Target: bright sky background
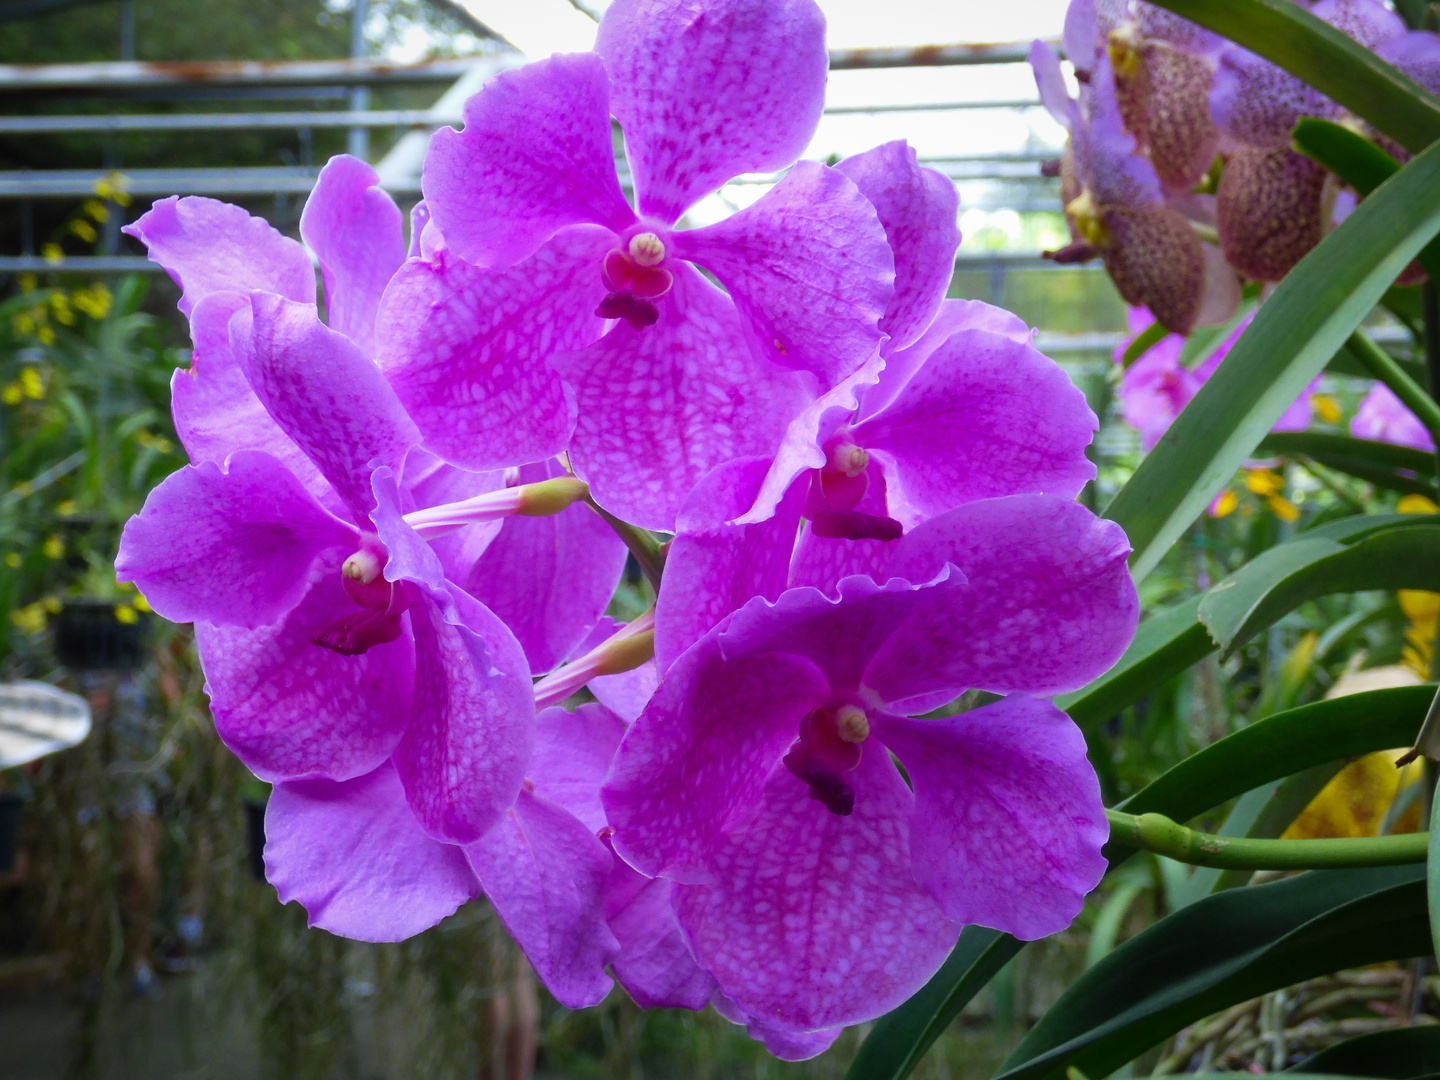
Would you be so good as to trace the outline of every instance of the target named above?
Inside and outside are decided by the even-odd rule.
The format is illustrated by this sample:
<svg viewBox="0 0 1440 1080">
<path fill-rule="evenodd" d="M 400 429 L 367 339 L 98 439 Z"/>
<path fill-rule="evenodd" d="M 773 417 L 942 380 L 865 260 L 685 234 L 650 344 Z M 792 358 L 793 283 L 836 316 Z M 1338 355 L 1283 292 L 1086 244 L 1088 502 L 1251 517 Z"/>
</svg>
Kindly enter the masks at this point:
<svg viewBox="0 0 1440 1080">
<path fill-rule="evenodd" d="M 1066 0 L 818 0 L 828 20 L 828 43 L 831 48 L 847 48 L 983 42 L 1012 42 L 1059 37 Z M 896 138 L 908 139 L 922 159 L 1042 150 L 1058 147 L 1065 135 L 1043 110 L 958 110 L 826 116 L 805 156 L 822 160 L 832 154 L 846 156 Z M 832 72 L 827 89 L 827 107 L 978 101 L 1034 100 L 1037 94 L 1027 64 Z M 461 0 L 480 20 L 498 31 L 531 59 L 592 48 L 596 24 L 566 0 Z M 732 209 L 757 199 L 766 188 L 755 185 L 730 185 L 723 193 Z M 961 184 L 962 206 L 970 202 L 989 186 Z M 726 209 L 718 205 L 692 212 L 692 219 L 725 215 Z M 593 10 L 603 11 L 610 0 L 581 0 Z"/>
</svg>

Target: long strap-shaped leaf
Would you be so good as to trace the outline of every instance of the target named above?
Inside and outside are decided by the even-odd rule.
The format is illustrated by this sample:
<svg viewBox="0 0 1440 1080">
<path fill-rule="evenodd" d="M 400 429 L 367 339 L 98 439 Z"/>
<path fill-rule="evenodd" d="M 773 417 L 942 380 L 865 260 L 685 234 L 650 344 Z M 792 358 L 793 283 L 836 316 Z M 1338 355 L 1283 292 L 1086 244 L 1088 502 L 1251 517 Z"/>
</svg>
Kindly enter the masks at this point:
<svg viewBox="0 0 1440 1080">
<path fill-rule="evenodd" d="M 1191 1022 L 1226 1007 L 1286 985 L 1346 967 L 1430 953 L 1422 865 L 1363 870 L 1310 872 L 1289 880 L 1213 895 L 1169 916 L 1129 940 L 1075 981 L 1025 1038 L 998 1075 L 996 1080 L 1032 1080 L 1072 1065 L 1086 1076 L 1104 1076 Z"/>
<path fill-rule="evenodd" d="M 1440 137 L 1440 101 L 1366 48 L 1290 0 L 1152 0 L 1157 4 L 1212 30 L 1249 49 L 1302 79 L 1415 152 Z"/>
<path fill-rule="evenodd" d="M 1123 525 L 1133 547 L 1132 572 L 1137 580 L 1144 577 L 1243 463 L 1283 413 L 1347 339 L 1401 271 L 1440 229 L 1440 147 L 1439 143 L 1413 160 L 1360 204 L 1351 216 L 1298 264 L 1261 308 L 1235 346 L 1107 508 L 1104 515 Z"/>
</svg>

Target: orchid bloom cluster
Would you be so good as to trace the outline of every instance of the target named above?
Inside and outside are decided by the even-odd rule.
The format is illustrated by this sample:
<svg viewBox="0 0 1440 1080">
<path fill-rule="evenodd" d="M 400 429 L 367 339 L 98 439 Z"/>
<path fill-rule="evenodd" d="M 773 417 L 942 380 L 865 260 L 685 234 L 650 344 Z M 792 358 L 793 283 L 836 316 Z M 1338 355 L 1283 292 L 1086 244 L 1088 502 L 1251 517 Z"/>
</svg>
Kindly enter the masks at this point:
<svg viewBox="0 0 1440 1080">
<path fill-rule="evenodd" d="M 1185 336 L 1196 326 L 1226 322 L 1236 311 L 1240 281 L 1277 282 L 1355 205 L 1355 195 L 1326 170 L 1290 147 L 1291 132 L 1299 118 L 1315 117 L 1362 124 L 1329 99 L 1270 62 L 1144 0 L 1072 0 L 1067 12 L 1063 44 L 1080 86 L 1078 101 L 1070 99 L 1055 51 L 1038 41 L 1030 54 L 1042 102 L 1071 135 L 1058 171 L 1074 243 L 1052 255 L 1059 261 L 1079 262 L 1099 255 L 1126 303 L 1147 307 L 1166 329 Z M 1433 92 L 1440 89 L 1440 35 L 1409 29 L 1381 0 L 1320 0 L 1309 9 Z"/>
<path fill-rule="evenodd" d="M 266 869 L 282 900 L 299 900 L 316 926 L 360 940 L 397 940 L 424 930 L 482 891 L 557 999 L 574 1008 L 598 1003 L 617 980 L 641 1006 L 714 1007 L 787 1059 L 819 1054 L 844 1026 L 876 1018 L 922 987 L 969 923 L 1035 938 L 1067 927 L 1104 870 L 1105 816 L 1081 732 L 1049 699 L 1102 674 L 1128 646 L 1139 612 L 1123 533 L 1073 500 L 1094 472 L 1085 450 L 1098 424 L 1084 398 L 1015 317 L 983 304 L 945 299 L 959 240 L 955 187 L 896 142 L 829 166 L 799 160 L 821 116 L 827 63 L 822 16 L 812 0 L 615 0 L 602 20 L 595 52 L 555 57 L 498 75 L 466 104 L 464 129 L 434 136 L 406 248 L 401 214 L 365 163 L 342 155 L 325 166 L 301 217 L 301 245 L 235 207 L 200 198 L 162 199 L 129 230 L 180 285 L 195 352 L 172 384 L 175 421 L 192 463 L 160 484 L 125 530 L 116 567 L 168 619 L 193 621 L 218 733 L 251 770 L 274 785 L 266 819 Z M 737 175 L 789 169 L 763 198 L 717 225 L 684 228 L 685 211 Z M 630 544 L 658 571 L 655 608 L 622 627 L 606 617 Z M 633 208 L 617 176 L 611 117 L 622 130 Z M 991 704 L 958 712 L 964 691 L 984 691 Z"/>
</svg>

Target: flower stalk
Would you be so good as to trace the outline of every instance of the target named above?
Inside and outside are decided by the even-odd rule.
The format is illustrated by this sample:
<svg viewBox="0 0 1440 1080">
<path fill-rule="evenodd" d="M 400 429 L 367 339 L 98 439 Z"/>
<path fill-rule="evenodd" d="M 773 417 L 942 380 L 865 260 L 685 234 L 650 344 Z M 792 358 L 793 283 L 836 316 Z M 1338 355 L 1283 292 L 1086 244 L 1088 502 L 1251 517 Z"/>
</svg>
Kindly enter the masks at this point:
<svg viewBox="0 0 1440 1080">
<path fill-rule="evenodd" d="M 665 562 L 665 548 L 649 531 L 630 524 L 612 514 L 597 504 L 593 498 L 587 496 L 585 501 L 595 513 L 605 520 L 622 540 L 636 560 L 641 570 L 654 589 L 658 591 Z"/>
<path fill-rule="evenodd" d="M 596 677 L 621 673 L 641 666 L 654 657 L 654 611 L 653 607 L 619 630 L 586 654 L 535 682 L 533 687 L 537 711 L 559 703 Z"/>
<path fill-rule="evenodd" d="M 1296 870 L 1352 868 L 1418 863 L 1426 861 L 1429 833 L 1421 833 L 1355 838 L 1285 840 L 1224 837 L 1183 827 L 1164 815 L 1153 813 L 1134 815 L 1111 809 L 1105 812 L 1111 828 L 1111 840 L 1192 865 L 1237 870 Z"/>
</svg>

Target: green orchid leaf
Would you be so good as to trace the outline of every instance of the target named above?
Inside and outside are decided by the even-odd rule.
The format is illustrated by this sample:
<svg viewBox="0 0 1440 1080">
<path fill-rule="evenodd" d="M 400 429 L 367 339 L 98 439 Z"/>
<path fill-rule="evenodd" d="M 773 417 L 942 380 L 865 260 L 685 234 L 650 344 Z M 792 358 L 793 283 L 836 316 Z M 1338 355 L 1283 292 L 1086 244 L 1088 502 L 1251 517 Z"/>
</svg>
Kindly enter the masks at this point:
<svg viewBox="0 0 1440 1080">
<path fill-rule="evenodd" d="M 1327 594 L 1375 589 L 1411 589 L 1440 590 L 1440 515 L 1424 515 L 1346 544 L 1313 533 L 1270 549 L 1209 591 L 1199 604 L 1198 617 L 1226 655 L 1306 601 Z"/>
<path fill-rule="evenodd" d="M 1028 1034 L 997 1075 L 996 1080 L 1037 1080 L 1069 1067 L 1086 1076 L 1104 1076 L 1192 1022 L 1237 1003 L 1297 982 L 1345 968 L 1430 953 L 1423 866 L 1414 865 L 1363 870 L 1314 871 L 1271 884 L 1221 892 L 1175 912 L 1121 945 L 1074 982 Z"/>
<path fill-rule="evenodd" d="M 1359 439 L 1335 433 L 1307 432 L 1270 433 L 1259 445 L 1258 454 L 1307 458 L 1322 466 L 1357 478 L 1383 488 L 1405 494 L 1419 494 L 1434 499 L 1437 493 L 1435 484 L 1427 478 L 1434 473 L 1434 456 L 1424 451 L 1377 441 Z"/>
<path fill-rule="evenodd" d="M 1307 1058 L 1282 1075 L 1293 1076 L 1326 1073 L 1383 1080 L 1414 1080 L 1423 1076 L 1440 1075 L 1440 1025 L 1425 1025 L 1378 1031 L 1344 1040 Z"/>
<path fill-rule="evenodd" d="M 1377 189 L 1282 281 L 1217 369 L 1106 509 L 1105 515 L 1123 525 L 1132 545 L 1132 573 L 1142 579 L 1248 458 L 1284 412 L 1339 349 L 1411 260 L 1440 230 L 1440 149 L 1440 145 L 1422 153 Z M 1261 0 L 1246 0 L 1235 7 L 1266 6 Z"/>
<path fill-rule="evenodd" d="M 1412 151 L 1420 151 L 1440 136 L 1440 100 L 1357 42 L 1289 0 L 1153 0 L 1158 5 L 1210 29 L 1283 68 L 1355 113 Z"/>
<path fill-rule="evenodd" d="M 1025 944 L 1010 935 L 978 926 L 965 927 L 957 944 L 943 966 L 918 993 L 900 1007 L 877 1021 L 847 1071 L 847 1080 L 898 1080 L 909 1075 L 936 1039 L 967 1004 Z"/>
<path fill-rule="evenodd" d="M 1141 624 L 1131 644 L 1118 662 L 1106 673 L 1082 689 L 1056 699 L 1057 706 L 1068 713 L 1083 730 L 1105 722 L 1148 692 L 1212 652 L 1217 647 L 1197 618 L 1201 597 L 1196 598 L 1155 615 Z"/>
</svg>

